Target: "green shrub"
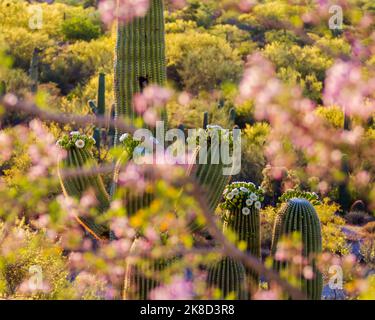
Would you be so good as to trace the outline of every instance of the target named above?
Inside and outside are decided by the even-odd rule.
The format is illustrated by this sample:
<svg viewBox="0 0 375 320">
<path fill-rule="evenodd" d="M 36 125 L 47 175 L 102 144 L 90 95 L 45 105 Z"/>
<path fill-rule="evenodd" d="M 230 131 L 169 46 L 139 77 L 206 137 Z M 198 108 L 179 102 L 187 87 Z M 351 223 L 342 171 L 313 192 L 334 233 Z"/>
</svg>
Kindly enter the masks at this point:
<svg viewBox="0 0 375 320">
<path fill-rule="evenodd" d="M 68 275 L 67 260 L 62 254 L 62 248 L 47 238 L 46 233 L 33 231 L 21 221 L 18 224 L 10 228 L 2 242 L 2 248 L 0 258 L 0 296 L 8 299 L 13 298 L 49 299 L 70 298 L 65 295 L 69 293 L 69 289 L 71 285 L 67 279 Z M 36 290 L 35 292 L 25 292 L 24 288 L 32 275 L 29 268 L 34 266 L 41 268 L 43 281 L 50 288 L 45 292 Z M 0 233 L 3 234 L 5 225 L 1 223 L 0 228 Z"/>
<path fill-rule="evenodd" d="M 100 35 L 101 31 L 100 26 L 88 18 L 75 17 L 64 21 L 62 25 L 62 32 L 64 36 L 65 40 L 80 40 L 89 41 L 93 39 L 97 39 Z"/>
<path fill-rule="evenodd" d="M 197 93 L 202 90 L 209 91 L 218 88 L 225 82 L 235 82 L 239 80 L 241 76 L 242 62 L 237 49 L 233 49 L 225 39 L 205 33 L 189 32 L 177 33 L 167 35 L 166 39 L 167 51 L 167 65 L 169 78 L 174 80 L 178 86 L 183 87 L 190 92 Z"/>
</svg>

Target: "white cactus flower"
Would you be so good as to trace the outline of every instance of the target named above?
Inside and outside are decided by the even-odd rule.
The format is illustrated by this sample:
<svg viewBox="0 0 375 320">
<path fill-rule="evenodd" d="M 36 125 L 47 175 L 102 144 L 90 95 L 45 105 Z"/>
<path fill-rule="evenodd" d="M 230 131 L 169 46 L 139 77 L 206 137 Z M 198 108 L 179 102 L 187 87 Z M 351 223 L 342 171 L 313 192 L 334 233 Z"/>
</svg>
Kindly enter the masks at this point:
<svg viewBox="0 0 375 320">
<path fill-rule="evenodd" d="M 246 200 L 246 205 L 250 207 L 251 206 L 253 205 L 253 200 L 249 199 Z"/>
<path fill-rule="evenodd" d="M 85 143 L 82 139 L 78 139 L 75 143 L 75 146 L 80 149 L 84 148 L 85 144 Z"/>
<path fill-rule="evenodd" d="M 247 216 L 248 215 L 249 215 L 251 211 L 250 210 L 249 208 L 245 207 L 242 209 L 242 214 Z"/>
<path fill-rule="evenodd" d="M 249 192 L 249 190 L 248 189 L 244 187 L 240 187 L 240 191 L 244 192 L 245 193 Z"/>
<path fill-rule="evenodd" d="M 236 188 L 232 190 L 232 194 L 234 195 L 238 195 L 239 194 L 239 190 Z"/>
<path fill-rule="evenodd" d="M 255 206 L 256 209 L 261 209 L 261 202 L 260 201 L 256 201 L 254 206 Z"/>
<path fill-rule="evenodd" d="M 258 200 L 258 198 L 256 194 L 255 193 L 251 193 L 250 198 L 250 199 L 254 201 Z"/>
<path fill-rule="evenodd" d="M 129 134 L 127 133 L 125 133 L 121 135 L 119 139 L 120 142 L 122 142 L 126 140 L 129 136 Z"/>
<path fill-rule="evenodd" d="M 226 199 L 231 200 L 232 200 L 234 196 L 235 195 L 231 192 L 226 195 Z"/>
<path fill-rule="evenodd" d="M 256 187 L 254 183 L 250 182 L 249 181 L 249 185 L 254 188 Z"/>
</svg>

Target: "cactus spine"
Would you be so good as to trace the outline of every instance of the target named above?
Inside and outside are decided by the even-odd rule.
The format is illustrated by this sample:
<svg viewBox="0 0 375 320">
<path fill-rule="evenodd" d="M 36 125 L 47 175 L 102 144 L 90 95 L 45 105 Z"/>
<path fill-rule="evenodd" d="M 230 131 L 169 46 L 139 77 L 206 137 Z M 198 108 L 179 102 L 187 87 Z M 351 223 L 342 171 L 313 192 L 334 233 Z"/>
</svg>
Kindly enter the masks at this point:
<svg viewBox="0 0 375 320">
<path fill-rule="evenodd" d="M 273 235 L 271 252 L 275 257 L 278 243 L 282 236 L 297 232 L 301 234 L 303 249 L 303 256 L 307 258 L 312 258 L 312 266 L 314 273 L 313 279 L 305 279 L 301 274 L 300 277 L 301 289 L 309 299 L 316 300 L 321 299 L 322 289 L 323 283 L 322 276 L 315 264 L 314 255 L 318 254 L 322 252 L 322 242 L 320 221 L 312 204 L 307 199 L 293 198 L 284 204 L 275 222 Z M 288 271 L 288 262 L 275 261 L 275 269 L 279 271 L 284 268 Z"/>
<path fill-rule="evenodd" d="M 65 196 L 75 197 L 79 199 L 83 196 L 85 192 L 91 190 L 95 192 L 95 195 L 98 202 L 98 209 L 99 213 L 103 213 L 109 208 L 110 202 L 109 196 L 105 189 L 104 184 L 100 175 L 96 173 L 92 173 L 86 174 L 78 172 L 73 176 L 64 177 L 62 174 L 62 169 L 88 169 L 95 170 L 96 162 L 90 152 L 90 147 L 96 142 L 91 138 L 81 135 L 77 132 L 63 138 L 57 143 L 67 151 L 67 156 L 59 162 L 58 172 L 61 185 Z M 96 238 L 99 239 L 107 238 L 109 236 L 109 232 L 108 228 L 97 224 L 89 218 L 83 217 L 76 217 L 79 223 Z"/>
<path fill-rule="evenodd" d="M 164 9 L 163 0 L 150 0 L 150 9 L 145 17 L 135 19 L 130 23 L 118 22 L 115 56 L 114 86 L 116 107 L 115 108 L 115 116 L 120 118 L 124 116 L 133 121 L 135 117 L 135 113 L 132 101 L 133 95 L 138 92 L 141 92 L 145 84 L 151 84 L 164 85 L 166 81 L 165 39 L 164 24 Z M 162 119 L 166 122 L 166 112 L 163 110 Z"/>
<path fill-rule="evenodd" d="M 215 264 L 209 268 L 208 273 L 207 280 L 207 284 L 209 288 L 215 288 L 220 289 L 221 294 L 220 299 L 224 299 L 228 297 L 240 300 L 248 300 L 248 293 L 246 281 L 246 272 L 244 267 L 242 263 L 235 260 L 230 257 L 225 257 L 220 261 Z"/>
</svg>

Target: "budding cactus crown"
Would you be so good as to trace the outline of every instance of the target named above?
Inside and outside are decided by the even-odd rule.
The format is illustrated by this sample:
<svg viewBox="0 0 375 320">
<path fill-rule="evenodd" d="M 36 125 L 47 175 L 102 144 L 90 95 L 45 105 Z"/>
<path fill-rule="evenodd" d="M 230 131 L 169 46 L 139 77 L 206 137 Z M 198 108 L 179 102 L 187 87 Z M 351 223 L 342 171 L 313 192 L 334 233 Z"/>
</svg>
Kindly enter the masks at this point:
<svg viewBox="0 0 375 320">
<path fill-rule="evenodd" d="M 231 150 L 233 147 L 234 140 L 233 131 L 231 130 L 225 129 L 218 125 L 212 125 L 207 125 L 205 129 L 200 128 L 196 131 L 194 135 L 188 137 L 187 142 L 195 141 L 199 145 L 200 142 L 202 138 L 202 140 L 207 142 L 207 146 L 210 146 L 212 142 L 213 142 L 215 138 L 217 143 L 224 142 L 228 142 Z"/>
<path fill-rule="evenodd" d="M 322 204 L 321 203 L 321 202 L 318 195 L 317 194 L 313 192 L 301 191 L 293 189 L 289 189 L 291 190 L 288 190 L 278 199 L 280 203 L 285 203 L 294 198 L 307 199 L 313 206 Z"/>
<path fill-rule="evenodd" d="M 223 201 L 220 208 L 232 211 L 238 209 L 242 209 L 242 214 L 246 215 L 250 214 L 250 209 L 253 208 L 260 209 L 263 201 L 264 201 L 264 190 L 251 182 L 234 182 L 227 186 L 223 193 Z"/>
<path fill-rule="evenodd" d="M 96 143 L 95 139 L 84 134 L 82 134 L 78 131 L 71 131 L 69 135 L 65 135 L 60 139 L 58 140 L 56 144 L 65 149 L 68 150 L 75 147 L 79 149 L 91 149 L 92 146 Z"/>
<path fill-rule="evenodd" d="M 120 136 L 119 141 L 129 155 L 133 154 L 134 150 L 138 147 L 141 142 L 142 141 L 134 140 L 132 135 L 128 133 L 125 133 Z"/>
</svg>

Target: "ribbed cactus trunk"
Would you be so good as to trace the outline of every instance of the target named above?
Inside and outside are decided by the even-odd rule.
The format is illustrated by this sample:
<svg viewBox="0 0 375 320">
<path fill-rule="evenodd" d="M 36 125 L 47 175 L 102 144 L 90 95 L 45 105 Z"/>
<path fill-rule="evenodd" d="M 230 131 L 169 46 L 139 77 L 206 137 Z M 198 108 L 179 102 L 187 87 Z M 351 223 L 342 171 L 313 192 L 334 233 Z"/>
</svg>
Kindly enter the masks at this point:
<svg viewBox="0 0 375 320">
<path fill-rule="evenodd" d="M 66 177 L 63 176 L 61 170 L 66 169 L 75 169 L 80 170 L 91 169 L 95 169 L 96 162 L 90 152 L 84 148 L 80 149 L 76 147 L 72 147 L 67 150 L 67 157 L 59 162 L 59 166 L 58 168 L 60 181 L 64 195 L 81 199 L 84 193 L 90 190 L 94 191 L 98 204 L 98 212 L 101 213 L 107 210 L 110 205 L 110 201 L 108 193 L 106 192 L 104 184 L 100 175 L 96 173 L 84 174 L 77 171 L 75 175 Z M 97 239 L 109 238 L 109 230 L 107 227 L 96 224 L 92 219 L 85 217 L 76 217 L 80 224 Z"/>
<path fill-rule="evenodd" d="M 99 73 L 98 80 L 98 86 L 97 99 L 96 103 L 92 100 L 89 101 L 89 105 L 92 111 L 96 116 L 100 117 L 104 117 L 106 109 L 105 104 L 105 74 L 103 73 Z M 96 142 L 96 146 L 98 150 L 99 154 L 99 160 L 100 158 L 100 151 L 103 133 L 103 128 L 99 127 L 95 127 L 93 131 L 93 136 Z"/>
<path fill-rule="evenodd" d="M 204 190 L 206 193 L 206 199 L 210 210 L 214 211 L 217 207 L 221 199 L 221 197 L 226 185 L 230 182 L 231 176 L 225 175 L 223 174 L 223 170 L 226 166 L 219 160 L 218 164 L 211 163 L 211 160 L 218 156 L 220 148 L 210 146 L 207 151 L 207 164 L 199 164 L 199 154 L 197 157 L 198 164 L 196 166 L 195 171 L 195 176 L 199 184 Z"/>
<path fill-rule="evenodd" d="M 239 300 L 247 300 L 249 297 L 247 286 L 246 277 L 246 272 L 244 267 L 242 263 L 237 261 L 230 257 L 226 257 L 209 268 L 208 272 L 207 281 L 207 286 L 212 289 L 219 289 L 221 294 L 219 298 L 224 299 L 230 297 Z"/>
<path fill-rule="evenodd" d="M 149 206 L 154 198 L 154 193 L 145 191 L 136 193 L 129 188 L 123 188 L 125 193 L 123 198 L 126 211 L 128 216 L 131 216 L 138 212 L 141 209 Z M 119 182 L 119 177 L 120 171 L 132 157 L 125 150 L 118 160 L 115 166 L 113 178 L 113 184 L 111 192 L 112 197 L 115 193 Z M 146 182 L 150 182 L 152 178 L 147 176 L 145 178 Z"/>
<path fill-rule="evenodd" d="M 149 300 L 151 291 L 160 285 L 158 277 L 162 271 L 173 263 L 173 259 L 161 259 L 153 260 L 149 259 L 142 261 L 138 263 L 132 262 L 128 259 L 126 263 L 125 272 L 125 278 L 123 292 L 123 300 Z M 130 252 L 132 253 L 137 251 L 139 240 L 135 239 L 132 245 Z"/>
<path fill-rule="evenodd" d="M 150 0 L 150 9 L 145 17 L 133 19 L 130 23 L 118 22 L 115 56 L 114 84 L 115 98 L 115 117 L 127 117 L 132 123 L 136 115 L 132 101 L 134 94 L 142 91 L 145 85 L 150 84 L 164 85 L 166 81 L 165 37 L 164 18 L 164 7 L 163 0 Z M 167 121 L 165 110 L 162 115 L 162 120 Z M 117 137 L 122 133 L 117 132 Z"/>
<path fill-rule="evenodd" d="M 296 232 L 300 233 L 303 247 L 303 256 L 307 258 L 311 259 L 311 265 L 315 276 L 311 279 L 305 279 L 305 278 L 300 271 L 300 277 L 301 289 L 305 293 L 308 299 L 317 300 L 321 299 L 323 283 L 322 275 L 321 274 L 316 266 L 314 256 L 322 252 L 322 241 L 320 221 L 316 212 L 313 206 L 308 200 L 304 199 L 295 198 L 288 201 L 288 203 L 284 204 L 275 222 L 272 244 L 272 253 L 274 257 L 277 250 L 277 246 L 282 236 Z M 289 262 L 285 262 L 275 261 L 274 267 L 279 271 L 282 269 L 289 270 Z"/>
<path fill-rule="evenodd" d="M 228 228 L 237 234 L 237 242 L 242 242 L 242 241 L 246 243 L 246 251 L 255 257 L 261 260 L 261 249 L 260 226 L 260 214 L 259 210 L 254 207 L 251 207 L 249 216 L 242 213 L 242 209 L 238 208 L 234 210 L 227 210 L 225 217 L 223 226 L 224 230 Z M 246 267 L 247 280 L 248 284 L 250 290 L 254 291 L 258 289 L 259 279 L 259 274 L 256 272 Z"/>
</svg>

